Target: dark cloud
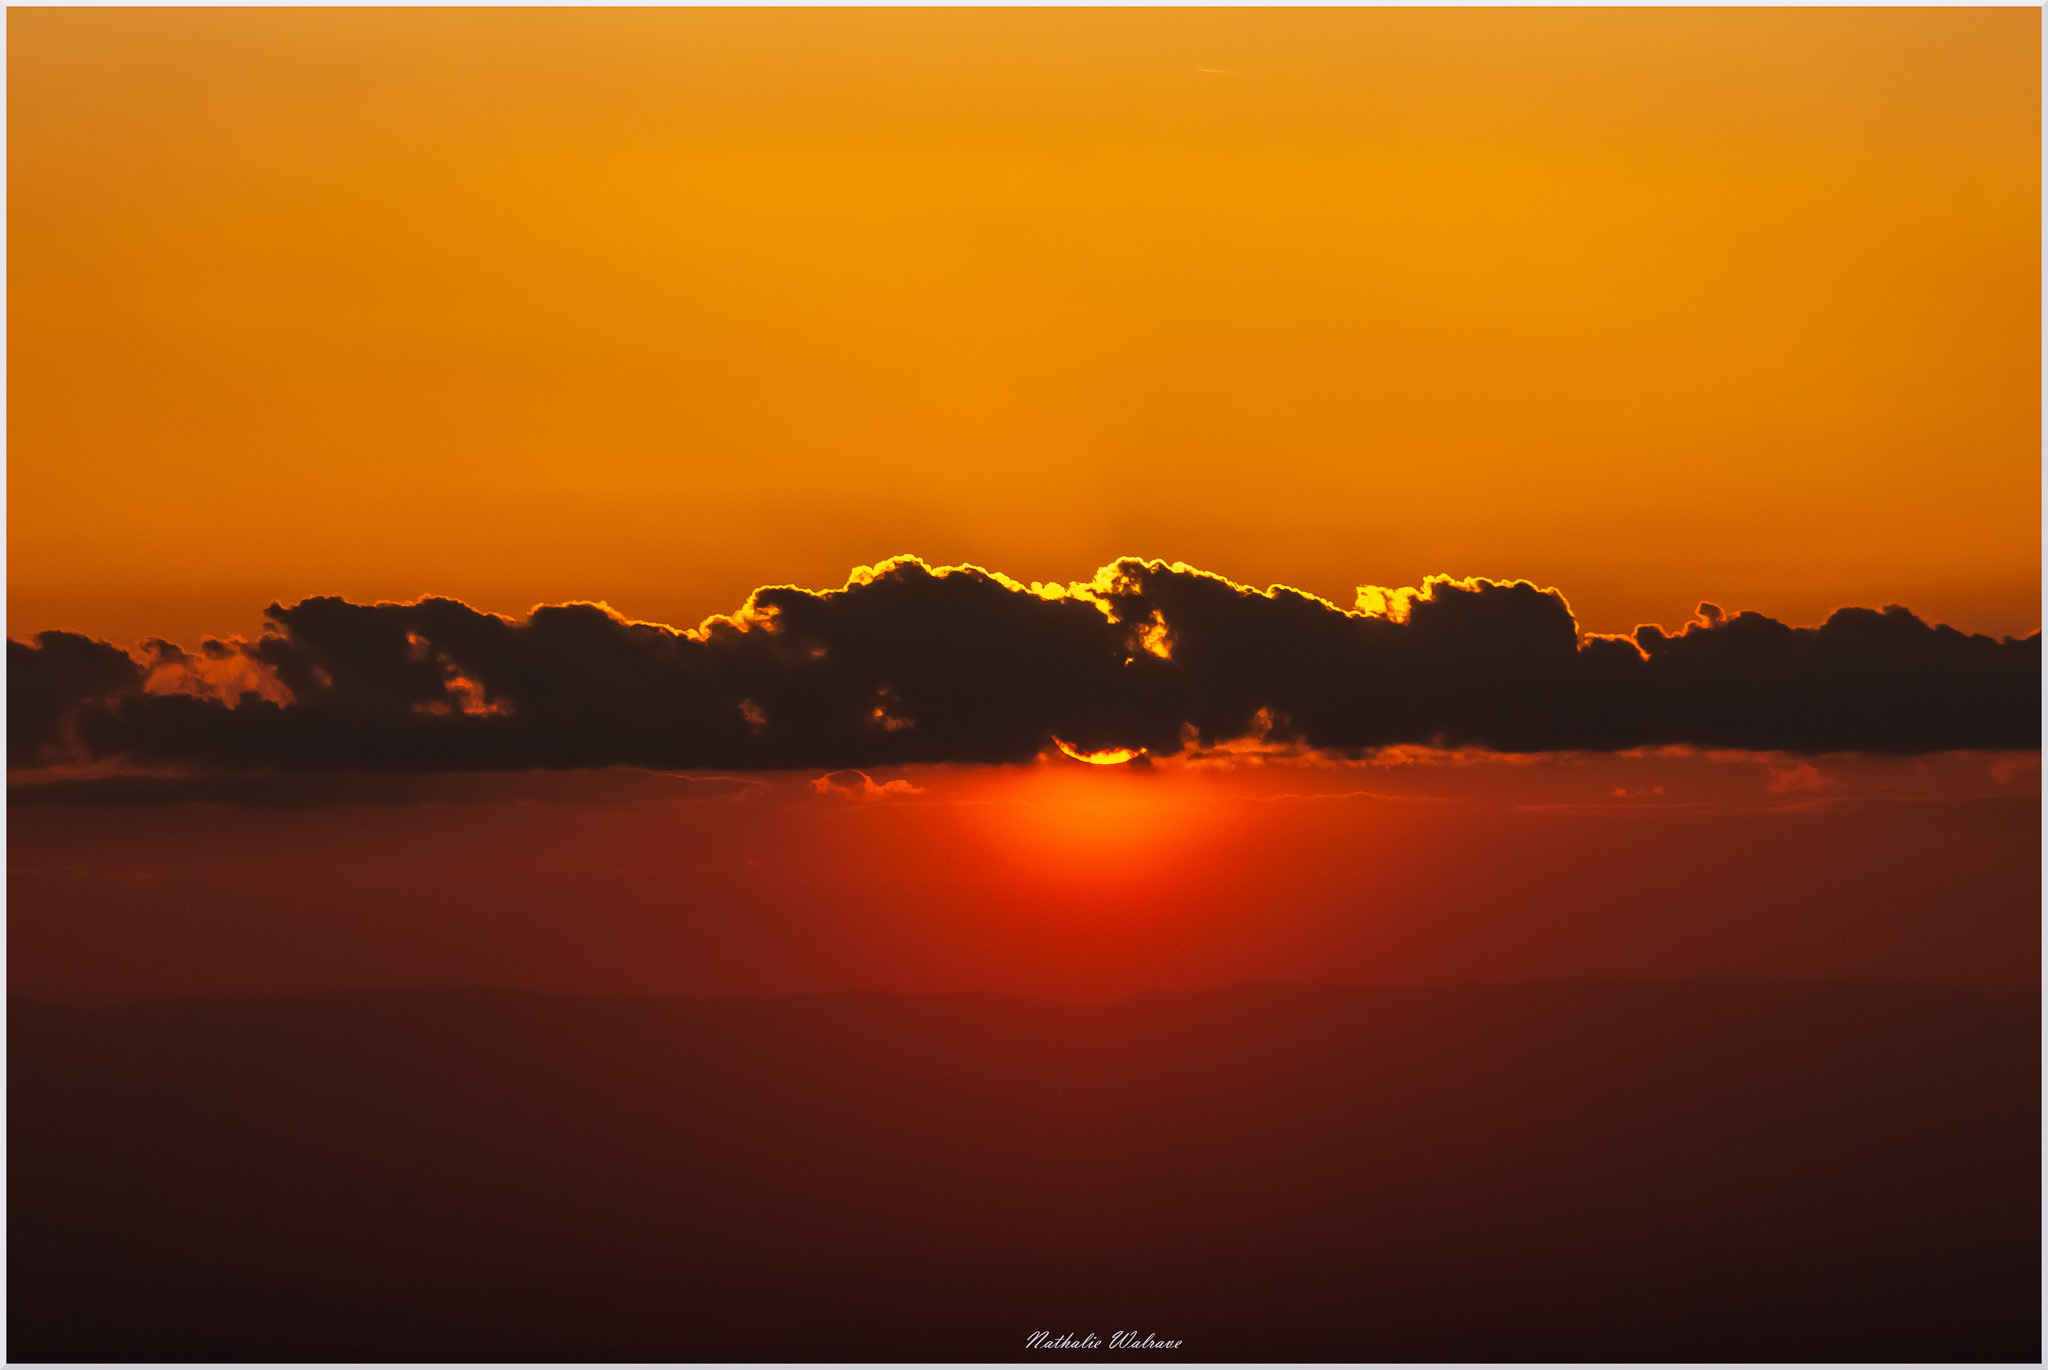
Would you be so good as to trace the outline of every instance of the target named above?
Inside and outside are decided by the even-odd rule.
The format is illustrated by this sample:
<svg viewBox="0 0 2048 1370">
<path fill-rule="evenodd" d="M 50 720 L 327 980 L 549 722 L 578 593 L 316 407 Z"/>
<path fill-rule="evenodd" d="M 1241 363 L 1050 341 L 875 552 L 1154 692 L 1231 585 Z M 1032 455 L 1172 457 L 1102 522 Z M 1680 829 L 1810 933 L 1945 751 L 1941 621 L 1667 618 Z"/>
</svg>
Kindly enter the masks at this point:
<svg viewBox="0 0 2048 1370">
<path fill-rule="evenodd" d="M 10 768 L 37 764 L 64 749 L 66 724 L 86 703 L 137 691 L 143 683 L 143 669 L 123 650 L 82 635 L 60 631 L 37 633 L 32 645 L 9 638 L 7 645 L 8 691 L 8 756 Z"/>
<path fill-rule="evenodd" d="M 61 772 L 20 772 L 11 777 L 7 798 L 9 806 L 149 806 L 176 803 L 272 809 L 326 808 L 343 805 L 392 807 L 551 803 L 569 805 L 615 804 L 640 800 L 730 801 L 763 792 L 770 783 L 760 778 L 696 774 L 687 776 L 626 766 L 618 769 L 527 772 L 416 772 L 212 771 L 190 774 L 150 772 L 78 776 Z"/>
<path fill-rule="evenodd" d="M 1156 756 L 1248 738 L 1351 753 L 1404 743 L 1536 752 L 1675 744 L 1809 753 L 2039 747 L 2040 637 L 1996 640 L 1926 623 L 1902 608 L 1843 609 L 1814 629 L 1702 605 L 1700 618 L 1675 635 L 1645 626 L 1632 639 L 1581 634 L 1563 598 L 1524 582 L 1431 580 L 1420 592 L 1365 591 L 1355 612 L 1281 586 L 1263 593 L 1179 564 L 1121 560 L 1083 586 L 1031 588 L 973 567 L 936 570 L 903 558 L 861 571 L 840 591 L 763 588 L 739 612 L 688 631 L 625 620 L 599 604 L 548 605 L 515 622 L 445 599 L 364 606 L 328 596 L 267 610 L 273 629 L 254 643 L 205 642 L 198 656 L 152 640 L 144 662 L 77 634 L 41 633 L 33 646 L 10 641 L 10 765 L 104 758 L 226 769 L 444 771 L 637 765 L 661 768 L 849 768 L 912 763 L 1023 762 L 1059 740 L 1079 752 L 1141 747 Z"/>
</svg>

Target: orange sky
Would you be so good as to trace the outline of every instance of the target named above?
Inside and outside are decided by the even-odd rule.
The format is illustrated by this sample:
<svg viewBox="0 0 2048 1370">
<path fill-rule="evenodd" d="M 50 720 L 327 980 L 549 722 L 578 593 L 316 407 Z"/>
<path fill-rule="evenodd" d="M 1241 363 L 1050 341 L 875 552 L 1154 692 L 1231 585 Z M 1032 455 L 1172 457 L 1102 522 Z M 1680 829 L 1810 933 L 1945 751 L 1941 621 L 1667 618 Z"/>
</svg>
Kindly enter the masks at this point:
<svg viewBox="0 0 2048 1370">
<path fill-rule="evenodd" d="M 692 623 L 767 581 L 836 586 L 851 565 L 902 552 L 1069 580 L 1122 553 L 1184 559 L 1248 582 L 1293 582 L 1348 604 L 1353 584 L 1415 584 L 1428 572 L 1528 577 L 1564 588 L 1588 628 L 1681 621 L 1700 597 L 1810 623 L 1841 603 L 1899 603 L 1970 630 L 2023 633 L 2039 626 L 2039 11 L 1997 10 L 1302 11 L 16 10 L 9 12 L 9 631 L 62 626 L 117 638 L 250 630 L 271 598 L 454 595 L 498 612 L 598 596 L 639 617 Z"/>
</svg>

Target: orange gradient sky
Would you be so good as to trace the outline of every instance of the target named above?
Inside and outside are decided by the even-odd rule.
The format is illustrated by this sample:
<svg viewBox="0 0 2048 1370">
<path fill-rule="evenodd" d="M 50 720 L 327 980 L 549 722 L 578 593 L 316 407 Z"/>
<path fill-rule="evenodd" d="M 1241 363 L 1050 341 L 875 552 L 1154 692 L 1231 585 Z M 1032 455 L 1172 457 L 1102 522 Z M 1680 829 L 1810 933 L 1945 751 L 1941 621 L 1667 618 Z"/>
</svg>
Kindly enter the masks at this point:
<svg viewBox="0 0 2048 1370">
<path fill-rule="evenodd" d="M 1900 603 L 1970 630 L 2023 634 L 2039 626 L 2039 14 L 2037 10 L 1257 11 L 39 10 L 9 12 L 9 631 L 62 626 L 120 639 L 251 630 L 270 599 L 452 595 L 497 612 L 597 596 L 640 618 L 692 623 L 766 582 L 839 585 L 850 566 L 901 552 L 1064 581 L 1125 553 L 1186 560 L 1248 582 L 1291 582 L 1348 604 L 1354 584 L 1416 584 L 1429 572 L 1530 578 L 1563 588 L 1589 629 L 1681 622 L 1701 596 L 1805 623 L 1844 603 Z"/>
</svg>

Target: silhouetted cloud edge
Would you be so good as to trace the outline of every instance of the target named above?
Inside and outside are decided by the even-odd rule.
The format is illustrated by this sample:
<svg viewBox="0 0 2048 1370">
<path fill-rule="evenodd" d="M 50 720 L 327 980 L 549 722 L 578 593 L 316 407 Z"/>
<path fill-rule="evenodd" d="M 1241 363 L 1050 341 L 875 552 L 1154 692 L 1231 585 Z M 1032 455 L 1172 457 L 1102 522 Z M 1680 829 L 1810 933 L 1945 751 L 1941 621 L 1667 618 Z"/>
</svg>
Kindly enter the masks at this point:
<svg viewBox="0 0 2048 1370">
<path fill-rule="evenodd" d="M 445 598 L 365 605 L 325 596 L 267 608 L 268 630 L 254 640 L 205 638 L 194 652 L 154 638 L 133 650 L 58 630 L 9 643 L 9 768 L 104 761 L 205 770 L 466 771 L 641 766 L 663 769 L 858 769 L 907 764 L 1024 762 L 1062 743 L 1069 752 L 1166 756 L 1219 748 L 1363 755 L 1385 747 L 1426 746 L 1517 752 L 1608 751 L 1671 745 L 1796 753 L 2039 748 L 2040 636 L 1994 639 L 1928 623 L 1901 607 L 1840 609 L 1815 628 L 1707 605 L 1678 633 L 1648 624 L 1629 636 L 1581 633 L 1563 595 L 1527 582 L 1432 576 L 1419 588 L 1362 587 L 1351 609 L 1285 585 L 1259 590 L 1181 563 L 1121 558 L 1080 583 L 1023 583 L 989 570 L 900 557 L 856 569 L 838 590 L 761 587 L 736 611 L 685 629 L 629 619 L 597 601 L 541 606 L 515 621 Z"/>
</svg>

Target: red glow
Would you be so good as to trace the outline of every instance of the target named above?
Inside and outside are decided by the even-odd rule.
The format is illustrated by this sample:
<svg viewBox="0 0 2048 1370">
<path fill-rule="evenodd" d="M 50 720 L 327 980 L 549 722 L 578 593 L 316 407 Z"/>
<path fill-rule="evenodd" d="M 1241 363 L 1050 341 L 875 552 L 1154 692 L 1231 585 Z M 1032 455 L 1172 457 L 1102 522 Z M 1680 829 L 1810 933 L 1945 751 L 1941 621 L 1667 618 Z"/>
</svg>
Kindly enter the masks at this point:
<svg viewBox="0 0 2048 1370">
<path fill-rule="evenodd" d="M 91 998 L 408 983 L 473 983 L 610 992 L 992 991 L 1084 999 L 1259 979 L 1408 984 L 1588 975 L 1844 975 L 2002 982 L 2038 966 L 2038 769 L 2033 757 L 1812 758 L 1808 788 L 1785 789 L 1786 759 L 1691 755 L 1455 764 L 1047 766 L 846 773 L 819 791 L 807 775 L 684 779 L 633 772 L 305 781 L 317 794 L 208 803 L 10 804 L 10 974 L 18 994 Z"/>
</svg>

